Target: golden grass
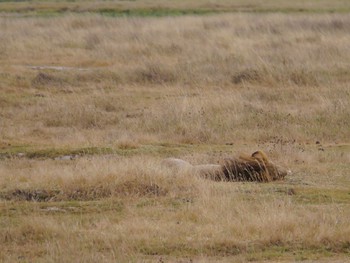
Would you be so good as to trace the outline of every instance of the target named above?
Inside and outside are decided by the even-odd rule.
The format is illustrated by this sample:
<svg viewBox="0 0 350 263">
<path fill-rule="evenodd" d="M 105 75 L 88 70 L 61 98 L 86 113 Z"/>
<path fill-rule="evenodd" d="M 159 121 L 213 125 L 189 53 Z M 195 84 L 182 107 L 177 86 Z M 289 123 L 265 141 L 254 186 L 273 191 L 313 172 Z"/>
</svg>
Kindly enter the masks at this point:
<svg viewBox="0 0 350 263">
<path fill-rule="evenodd" d="M 153 18 L 130 17 L 108 18 L 92 14 L 70 15 L 49 18 L 4 16 L 0 18 L 0 197 L 0 261 L 57 262 L 139 262 L 192 260 L 202 262 L 214 262 L 278 260 L 292 261 L 304 259 L 345 262 L 350 252 L 349 199 L 350 146 L 349 37 L 350 20 L 348 14 L 231 14 Z M 283 182 L 268 184 L 214 182 L 196 177 L 188 171 L 175 173 L 160 166 L 162 157 L 177 156 L 194 164 L 215 163 L 222 158 L 259 149 L 266 151 L 274 162 L 292 170 L 292 174 Z"/>
<path fill-rule="evenodd" d="M 169 0 L 165 1 L 161 0 L 116 1 L 86 0 L 83 1 L 79 0 L 72 1 L 66 0 L 62 1 L 38 0 L 32 1 L 10 1 L 0 2 L 0 11 L 5 12 L 14 12 L 32 15 L 47 15 L 58 14 L 68 12 L 99 12 L 103 14 L 118 16 L 127 16 L 131 15 L 148 16 L 159 16 L 189 14 L 202 14 L 222 12 L 322 12 L 348 12 L 350 7 L 346 1 L 338 0 L 334 0 L 330 2 L 326 0 L 296 0 L 292 2 L 287 0 L 266 0 L 262 2 L 258 0 L 237 0 L 233 1 L 227 0 L 212 1 L 208 0 Z"/>
<path fill-rule="evenodd" d="M 21 195 L 7 195 L 1 205 L 2 223 L 1 241 L 6 252 L 1 259 L 10 261 L 14 259 L 14 254 L 25 258 L 46 260 L 52 258 L 54 262 L 79 258 L 89 262 L 99 259 L 104 261 L 141 259 L 148 255 L 180 258 L 214 257 L 229 257 L 237 255 L 247 258 L 253 255 L 258 259 L 276 259 L 290 256 L 288 250 L 298 254 L 302 250 L 307 251 L 307 257 L 318 258 L 346 255 L 348 251 L 350 231 L 348 223 L 350 198 L 346 189 L 339 180 L 342 175 L 345 179 L 350 169 L 337 170 L 337 176 L 329 176 L 323 173 L 314 173 L 310 170 L 306 175 L 295 174 L 284 183 L 261 184 L 247 183 L 220 183 L 204 180 L 185 173 L 174 174 L 160 166 L 159 158 L 136 157 L 119 158 L 111 157 L 82 158 L 74 161 L 55 161 L 11 160 L 2 162 L 0 186 L 3 194 L 16 193 L 16 189 L 23 189 L 22 194 L 41 190 L 55 191 L 51 199 L 32 199 L 37 202 L 23 202 L 27 196 Z M 336 159 L 330 159 L 325 166 L 338 164 Z M 278 247 L 286 251 L 286 256 L 273 250 Z M 261 251 L 270 250 L 271 255 L 267 256 Z M 322 186 L 322 180 L 327 180 L 326 184 Z M 306 166 L 313 166 L 311 160 Z M 323 191 L 322 187 L 333 190 Z M 303 166 L 296 165 L 301 171 Z M 313 200 L 306 200 L 312 196 Z"/>
<path fill-rule="evenodd" d="M 285 138 L 293 137 L 302 141 L 345 141 L 349 136 L 349 120 L 348 63 L 350 56 L 347 34 L 350 22 L 346 15 L 328 15 L 298 16 L 273 14 L 269 15 L 232 15 L 151 19 L 132 18 L 110 19 L 97 16 L 70 16 L 49 19 L 31 18 L 24 19 L 2 18 L 4 29 L 2 33 L 1 80 L 2 93 L 0 98 L 4 134 L 8 142 L 21 140 L 25 143 L 39 140 L 60 145 L 110 143 L 124 136 L 183 142 L 227 142 L 231 140 L 267 140 L 283 129 Z M 62 70 L 46 68 L 45 66 L 66 66 Z M 12 121 L 21 125 L 11 125 Z M 38 69 L 31 66 L 44 66 Z"/>
</svg>

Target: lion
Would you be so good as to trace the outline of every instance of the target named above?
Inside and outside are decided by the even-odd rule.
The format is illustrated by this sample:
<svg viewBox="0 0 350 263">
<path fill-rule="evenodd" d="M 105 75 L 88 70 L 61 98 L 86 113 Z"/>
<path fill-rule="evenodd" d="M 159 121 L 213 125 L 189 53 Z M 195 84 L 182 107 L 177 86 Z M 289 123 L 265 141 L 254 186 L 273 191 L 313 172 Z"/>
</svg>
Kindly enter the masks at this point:
<svg viewBox="0 0 350 263">
<path fill-rule="evenodd" d="M 162 159 L 161 165 L 170 169 L 174 172 L 181 172 L 188 171 L 192 173 L 196 173 L 201 175 L 204 176 L 210 176 L 215 174 L 221 171 L 221 165 L 217 164 L 209 164 L 193 165 L 188 162 L 181 159 L 173 158 L 168 158 L 163 160 Z"/>
<path fill-rule="evenodd" d="M 242 155 L 237 158 L 224 159 L 221 163 L 221 171 L 215 175 L 214 180 L 234 181 L 248 181 L 265 182 L 269 182 L 278 180 L 282 180 L 288 174 L 287 170 L 286 170 L 270 161 L 267 156 L 264 152 L 259 150 L 255 152 L 250 156 Z"/>
<path fill-rule="evenodd" d="M 217 181 L 234 181 L 269 182 L 279 180 L 283 180 L 288 173 L 288 171 L 270 161 L 265 153 L 259 150 L 250 155 L 241 155 L 237 158 L 227 158 L 219 162 L 219 164 L 211 164 L 193 165 L 183 160 L 174 158 L 170 158 L 163 160 L 162 165 L 166 166 L 177 171 L 185 170 L 196 173 L 205 178 Z"/>
</svg>

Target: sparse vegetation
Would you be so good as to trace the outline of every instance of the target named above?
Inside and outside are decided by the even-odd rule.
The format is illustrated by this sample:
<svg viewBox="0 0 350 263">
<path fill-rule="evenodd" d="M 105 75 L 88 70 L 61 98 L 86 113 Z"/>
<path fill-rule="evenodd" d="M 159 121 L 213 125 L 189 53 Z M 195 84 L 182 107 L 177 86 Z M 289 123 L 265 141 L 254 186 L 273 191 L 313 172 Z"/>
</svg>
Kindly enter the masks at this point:
<svg viewBox="0 0 350 263">
<path fill-rule="evenodd" d="M 341 0 L 334 0 L 330 2 L 326 0 L 296 0 L 292 2 L 287 0 L 267 0 L 263 2 L 256 0 L 236 0 L 233 2 L 229 0 L 219 0 L 214 3 L 209 0 L 181 0 L 171 1 L 156 0 L 150 1 L 146 0 L 138 1 L 119 1 L 105 0 L 101 1 L 97 0 L 64 0 L 58 1 L 46 0 L 14 1 L 0 1 L 0 12 L 14 12 L 31 16 L 35 15 L 48 16 L 58 15 L 68 13 L 96 13 L 108 16 L 116 17 L 125 16 L 139 16 L 143 17 L 152 16 L 160 16 L 201 15 L 217 13 L 238 12 L 244 12 L 263 13 L 270 12 L 293 13 L 297 12 L 302 13 L 332 13 L 337 12 L 344 13 L 349 12 L 350 8 L 347 3 Z"/>
<path fill-rule="evenodd" d="M 324 262 L 347 262 L 350 252 L 350 123 L 349 60 L 350 6 L 344 1 L 265 1 L 263 5 L 257 0 L 241 1 L 153 1 L 136 1 L 25 1 L 0 1 L 0 262 L 203 262 L 320 260 Z M 197 177 L 185 170 L 177 173 L 160 166 L 164 157 L 175 156 L 195 164 L 210 163 L 245 152 L 249 153 L 259 149 L 266 151 L 273 161 L 293 171 L 284 181 L 263 184 L 216 182 Z"/>
</svg>

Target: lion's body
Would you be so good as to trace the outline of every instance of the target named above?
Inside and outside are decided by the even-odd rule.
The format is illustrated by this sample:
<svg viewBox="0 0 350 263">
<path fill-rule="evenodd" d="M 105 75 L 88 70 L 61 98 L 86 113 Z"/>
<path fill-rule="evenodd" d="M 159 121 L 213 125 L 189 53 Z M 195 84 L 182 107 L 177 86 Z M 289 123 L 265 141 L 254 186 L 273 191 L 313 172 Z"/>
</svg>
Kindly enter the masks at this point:
<svg viewBox="0 0 350 263">
<path fill-rule="evenodd" d="M 250 156 L 246 155 L 242 155 L 238 158 L 234 158 L 224 159 L 219 165 L 215 164 L 193 165 L 180 159 L 171 158 L 163 160 L 163 164 L 173 169 L 179 170 L 188 169 L 206 178 L 218 181 L 244 181 L 267 182 L 283 179 L 287 174 L 287 171 L 269 160 L 265 153 L 261 151 L 256 151 Z"/>
<path fill-rule="evenodd" d="M 166 158 L 168 159 L 164 159 L 161 164 L 163 165 L 161 166 L 165 166 L 167 167 L 174 170 L 181 170 L 193 167 L 190 163 L 181 159 L 173 158 Z"/>
</svg>

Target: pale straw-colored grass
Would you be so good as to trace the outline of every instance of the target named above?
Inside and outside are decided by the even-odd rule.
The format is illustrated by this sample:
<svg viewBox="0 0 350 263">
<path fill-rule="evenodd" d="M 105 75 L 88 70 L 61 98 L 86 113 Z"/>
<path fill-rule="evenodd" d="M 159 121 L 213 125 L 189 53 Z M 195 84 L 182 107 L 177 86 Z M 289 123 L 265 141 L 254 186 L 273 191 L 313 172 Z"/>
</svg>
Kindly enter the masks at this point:
<svg viewBox="0 0 350 263">
<path fill-rule="evenodd" d="M 349 136 L 349 93 L 347 88 L 350 53 L 348 34 L 350 21 L 347 15 L 333 15 L 231 14 L 194 17 L 138 18 L 120 18 L 114 19 L 93 15 L 71 15 L 54 18 L 0 18 L 3 25 L 1 52 L 1 88 L 5 91 L 0 98 L 2 121 L 0 136 L 7 140 L 71 145 L 102 144 L 117 140 L 121 136 L 134 138 L 143 136 L 163 141 L 223 143 L 233 139 L 239 141 L 266 140 L 283 130 L 284 137 L 307 141 L 345 141 Z M 62 70 L 44 68 L 51 65 L 70 67 Z M 45 66 L 40 69 L 34 69 L 30 66 Z"/>
<path fill-rule="evenodd" d="M 347 194 L 336 182 L 340 177 L 333 178 L 324 173 L 310 174 L 302 179 L 310 186 L 293 185 L 293 176 L 283 184 L 225 183 L 212 182 L 185 172 L 175 173 L 160 166 L 160 159 L 141 157 L 121 158 L 109 157 L 84 158 L 73 161 L 11 161 L 3 163 L 0 173 L 2 193 L 8 194 L 5 198 L 11 200 L 2 203 L 2 212 L 5 216 L 4 229 L 1 233 L 0 240 L 8 250 L 23 254 L 27 258 L 40 258 L 44 260 L 50 258 L 55 262 L 64 259 L 70 260 L 80 257 L 89 262 L 100 258 L 106 260 L 130 260 L 134 257 L 141 258 L 146 255 L 161 255 L 173 257 L 221 256 L 248 255 L 254 252 L 258 258 L 262 251 L 277 247 L 291 251 L 308 250 L 312 251 L 317 248 L 321 254 L 328 250 L 332 254 L 345 252 L 349 243 L 350 229 L 348 223 L 349 212 L 348 205 L 333 195 L 333 201 L 323 197 L 322 186 L 317 181 L 328 180 L 328 186 L 325 193 Z M 18 189 L 25 191 L 56 191 L 50 202 L 39 199 L 35 203 L 13 202 L 21 199 L 21 195 L 9 195 Z M 318 196 L 313 199 L 307 200 L 304 191 L 309 191 Z M 34 249 L 37 254 L 30 252 L 30 244 L 36 244 Z M 2 259 L 11 258 L 11 254 L 5 253 Z"/>
<path fill-rule="evenodd" d="M 0 21 L 0 240 L 0 261 L 14 262 L 21 260 L 40 262 L 130 262 L 191 259 L 205 262 L 229 259 L 241 261 L 256 260 L 346 259 L 349 252 L 349 154 L 350 122 L 349 63 L 350 55 L 349 36 L 350 20 L 348 14 L 232 14 L 152 18 L 131 17 L 109 18 L 92 14 L 79 15 L 71 14 L 52 18 L 1 16 Z M 265 150 L 274 162 L 292 170 L 292 174 L 283 182 L 268 184 L 214 182 L 197 177 L 188 171 L 174 173 L 160 165 L 162 158 L 175 155 L 194 164 L 215 163 L 221 158 L 234 156 L 242 152 L 250 153 L 258 149 Z M 82 148 L 75 160 L 54 159 L 61 152 L 72 154 Z"/>
</svg>

